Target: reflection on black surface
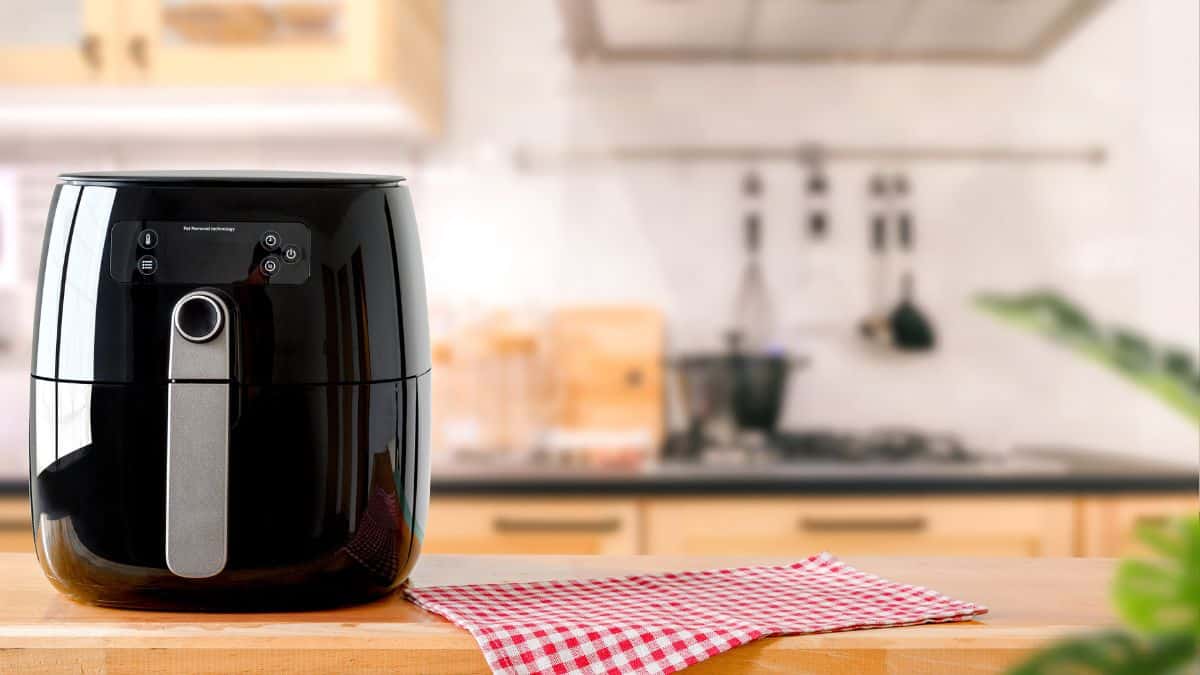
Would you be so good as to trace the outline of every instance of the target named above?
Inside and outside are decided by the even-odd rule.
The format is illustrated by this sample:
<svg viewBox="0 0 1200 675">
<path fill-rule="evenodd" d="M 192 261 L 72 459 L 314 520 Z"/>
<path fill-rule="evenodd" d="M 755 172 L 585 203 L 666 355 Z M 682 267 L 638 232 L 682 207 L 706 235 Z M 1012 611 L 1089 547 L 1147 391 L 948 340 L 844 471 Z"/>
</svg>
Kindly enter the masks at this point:
<svg viewBox="0 0 1200 675">
<path fill-rule="evenodd" d="M 76 186 L 62 185 L 57 188 L 51 207 L 51 216 L 44 242 L 43 263 L 39 278 L 38 300 L 34 334 L 33 374 L 42 377 L 54 378 L 57 373 L 58 326 L 65 255 L 80 189 Z"/>
<path fill-rule="evenodd" d="M 386 451 L 373 454 L 371 495 L 366 508 L 355 529 L 353 537 L 345 546 L 346 552 L 366 569 L 384 582 L 395 578 L 402 561 L 408 559 L 408 545 L 411 534 L 403 518 L 396 484 L 394 480 L 390 454 Z"/>
<path fill-rule="evenodd" d="M 81 194 L 70 239 L 70 246 L 62 297 L 58 377 L 89 382 L 95 378 L 95 355 L 98 314 L 96 310 L 101 280 L 101 266 L 116 189 L 102 187 L 87 187 Z"/>
</svg>

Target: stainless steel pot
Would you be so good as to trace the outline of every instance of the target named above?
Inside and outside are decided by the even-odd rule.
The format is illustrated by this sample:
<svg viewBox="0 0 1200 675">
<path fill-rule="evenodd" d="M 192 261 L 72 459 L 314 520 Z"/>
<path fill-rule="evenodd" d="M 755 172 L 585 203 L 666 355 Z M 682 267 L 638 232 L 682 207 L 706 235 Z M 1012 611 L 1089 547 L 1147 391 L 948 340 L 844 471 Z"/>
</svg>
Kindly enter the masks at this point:
<svg viewBox="0 0 1200 675">
<path fill-rule="evenodd" d="M 790 372 L 803 364 L 804 360 L 778 354 L 755 355 L 730 353 L 726 354 L 697 354 L 680 357 L 671 364 L 677 378 L 689 433 L 701 435 L 697 440 L 717 441 L 733 432 L 754 431 L 769 433 L 774 431 L 784 406 Z"/>
</svg>

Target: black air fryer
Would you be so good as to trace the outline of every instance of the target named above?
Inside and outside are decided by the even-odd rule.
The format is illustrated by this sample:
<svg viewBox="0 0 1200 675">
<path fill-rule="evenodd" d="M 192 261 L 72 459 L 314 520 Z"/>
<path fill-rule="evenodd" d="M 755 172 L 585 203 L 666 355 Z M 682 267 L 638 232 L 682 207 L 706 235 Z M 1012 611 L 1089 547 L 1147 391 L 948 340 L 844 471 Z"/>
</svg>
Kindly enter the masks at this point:
<svg viewBox="0 0 1200 675">
<path fill-rule="evenodd" d="M 30 421 L 30 464 L 33 526 L 40 563 L 55 587 L 77 599 L 107 606 L 197 609 L 260 609 L 325 606 L 362 601 L 390 592 L 406 578 L 419 553 L 428 508 L 430 360 L 425 290 L 417 230 L 407 189 L 398 177 L 308 173 L 153 172 L 63 174 L 55 191 L 44 243 L 35 324 Z"/>
</svg>

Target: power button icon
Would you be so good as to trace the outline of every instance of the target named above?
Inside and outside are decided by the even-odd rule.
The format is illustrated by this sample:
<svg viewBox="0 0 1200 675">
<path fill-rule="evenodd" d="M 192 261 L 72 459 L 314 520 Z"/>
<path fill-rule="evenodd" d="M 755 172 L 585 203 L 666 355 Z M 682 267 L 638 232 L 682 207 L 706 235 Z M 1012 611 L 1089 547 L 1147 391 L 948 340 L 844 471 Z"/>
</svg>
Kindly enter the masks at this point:
<svg viewBox="0 0 1200 675">
<path fill-rule="evenodd" d="M 300 258 L 300 251 L 298 247 L 294 245 L 287 245 L 282 251 L 283 260 L 288 263 L 296 263 Z"/>
</svg>

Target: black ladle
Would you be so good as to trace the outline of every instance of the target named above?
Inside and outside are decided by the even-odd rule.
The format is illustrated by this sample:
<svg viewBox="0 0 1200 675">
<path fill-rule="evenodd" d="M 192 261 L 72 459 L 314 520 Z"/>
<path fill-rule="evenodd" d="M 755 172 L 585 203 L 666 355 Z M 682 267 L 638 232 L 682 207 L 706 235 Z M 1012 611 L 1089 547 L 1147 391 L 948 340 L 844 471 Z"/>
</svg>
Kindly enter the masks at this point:
<svg viewBox="0 0 1200 675">
<path fill-rule="evenodd" d="M 931 322 L 916 304 L 914 298 L 914 276 L 911 252 L 914 246 L 912 217 L 909 213 L 901 213 L 898 219 L 899 245 L 904 250 L 909 264 L 901 280 L 901 298 L 889 317 L 890 333 L 895 347 L 902 350 L 916 351 L 931 350 L 936 346 L 936 334 Z"/>
</svg>

